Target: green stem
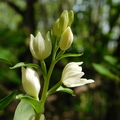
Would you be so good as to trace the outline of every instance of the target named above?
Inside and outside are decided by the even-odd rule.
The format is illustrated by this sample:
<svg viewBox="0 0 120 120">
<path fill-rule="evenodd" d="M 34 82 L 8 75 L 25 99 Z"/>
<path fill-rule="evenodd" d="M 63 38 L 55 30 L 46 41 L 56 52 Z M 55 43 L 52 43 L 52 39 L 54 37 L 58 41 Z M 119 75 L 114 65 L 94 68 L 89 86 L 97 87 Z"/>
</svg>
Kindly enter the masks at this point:
<svg viewBox="0 0 120 120">
<path fill-rule="evenodd" d="M 50 78 L 54 67 L 56 63 L 57 62 L 52 61 L 52 63 L 51 64 L 47 75 L 43 76 L 44 78 L 44 83 L 42 95 L 41 99 L 42 103 L 41 101 L 41 107 L 40 105 L 41 111 L 40 109 L 41 113 L 42 113 L 47 96 L 47 93 L 49 85 Z"/>
<path fill-rule="evenodd" d="M 44 106 L 47 96 L 47 94 L 49 86 L 50 79 L 55 65 L 57 61 L 56 60 L 56 54 L 59 48 L 58 41 L 59 40 L 56 40 L 54 45 L 54 49 L 53 50 L 51 63 L 49 69 L 47 73 L 46 65 L 44 61 L 41 61 L 41 65 L 44 71 L 43 78 L 44 76 L 44 83 L 43 90 L 41 98 L 41 102 L 42 100 L 40 107 L 40 111 L 41 111 L 40 115 L 41 115 L 44 108 Z"/>
<path fill-rule="evenodd" d="M 41 65 L 44 71 L 43 78 L 44 76 L 44 83 L 43 90 L 41 98 L 42 103 L 41 101 L 41 104 L 40 109 L 41 113 L 39 114 L 43 114 L 42 113 L 46 99 L 46 94 L 48 89 L 49 83 L 48 77 L 47 74 L 46 65 L 44 61 L 41 61 Z"/>
<path fill-rule="evenodd" d="M 44 71 L 44 76 L 43 74 L 44 79 L 44 83 L 43 90 L 41 98 L 42 103 L 41 101 L 41 104 L 40 109 L 41 113 L 42 113 L 44 106 L 47 96 L 47 92 L 49 87 L 49 83 L 52 72 L 56 63 L 55 59 L 57 50 L 58 50 L 57 42 L 56 42 L 53 52 L 52 59 L 50 67 L 48 71 L 48 72 L 47 74 L 46 66 L 44 61 L 41 61 L 41 65 Z"/>
<path fill-rule="evenodd" d="M 56 89 L 60 87 L 62 83 L 61 79 L 57 84 L 56 84 L 47 92 L 47 96 L 49 96 L 49 95 L 54 93 Z"/>
<path fill-rule="evenodd" d="M 65 50 L 61 50 L 57 55 L 56 58 L 56 62 L 58 62 L 61 56 L 64 54 Z"/>
<path fill-rule="evenodd" d="M 47 72 L 46 65 L 44 61 L 45 60 L 41 61 L 41 65 L 44 71 L 43 72 L 43 76 L 46 76 Z"/>
</svg>

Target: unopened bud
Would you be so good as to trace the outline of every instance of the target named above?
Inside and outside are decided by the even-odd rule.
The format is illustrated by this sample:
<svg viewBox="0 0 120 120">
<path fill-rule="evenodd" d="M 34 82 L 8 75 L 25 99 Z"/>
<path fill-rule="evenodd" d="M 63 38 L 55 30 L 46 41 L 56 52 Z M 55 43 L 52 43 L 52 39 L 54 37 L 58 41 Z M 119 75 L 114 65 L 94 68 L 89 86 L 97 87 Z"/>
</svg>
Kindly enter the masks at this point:
<svg viewBox="0 0 120 120">
<path fill-rule="evenodd" d="M 60 29 L 59 20 L 60 19 L 57 19 L 53 26 L 53 32 L 55 36 L 59 37 L 61 33 Z"/>
<path fill-rule="evenodd" d="M 60 26 L 61 33 L 67 28 L 68 24 L 68 11 L 66 10 L 64 10 L 61 15 L 60 18 L 59 22 Z"/>
<path fill-rule="evenodd" d="M 67 50 L 71 45 L 73 41 L 73 34 L 70 27 L 67 27 L 63 33 L 62 34 L 60 41 L 60 45 L 59 45 L 61 50 Z"/>
<path fill-rule="evenodd" d="M 68 25 L 69 27 L 72 23 L 74 19 L 74 12 L 71 10 L 69 13 L 68 17 L 69 17 Z"/>
<path fill-rule="evenodd" d="M 24 89 L 26 93 L 36 98 L 37 99 L 38 99 L 38 95 L 40 91 L 40 87 L 39 76 L 36 71 L 32 68 L 31 67 L 27 67 L 26 70 L 23 66 L 22 69 L 22 84 Z"/>
</svg>

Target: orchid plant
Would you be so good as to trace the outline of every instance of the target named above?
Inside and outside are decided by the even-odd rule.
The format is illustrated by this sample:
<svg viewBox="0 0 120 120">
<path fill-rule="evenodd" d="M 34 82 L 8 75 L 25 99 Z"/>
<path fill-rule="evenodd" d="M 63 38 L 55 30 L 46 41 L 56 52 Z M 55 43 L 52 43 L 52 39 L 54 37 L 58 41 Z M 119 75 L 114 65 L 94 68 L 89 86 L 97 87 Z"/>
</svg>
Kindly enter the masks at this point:
<svg viewBox="0 0 120 120">
<path fill-rule="evenodd" d="M 16 95 L 16 99 L 22 100 L 21 101 L 18 105 L 16 111 L 15 110 L 14 120 L 45 120 L 44 112 L 44 107 L 47 97 L 56 92 L 62 91 L 70 94 L 74 96 L 74 91 L 69 88 L 74 87 L 81 86 L 89 83 L 93 83 L 95 81 L 91 79 L 81 78 L 85 74 L 83 73 L 81 65 L 84 62 L 71 62 L 67 64 L 64 68 L 62 72 L 62 75 L 60 79 L 55 85 L 50 88 L 49 89 L 49 85 L 54 68 L 57 62 L 62 59 L 68 57 L 77 57 L 83 55 L 81 54 L 70 54 L 64 52 L 68 49 L 69 49 L 72 44 L 73 40 L 74 37 L 70 26 L 71 26 L 72 23 L 74 18 L 74 12 L 72 11 L 68 12 L 67 10 L 64 10 L 60 16 L 56 21 L 53 26 L 51 30 L 47 32 L 46 36 L 43 39 L 43 37 L 39 31 L 35 37 L 31 34 L 30 37 L 30 45 L 29 43 L 31 53 L 34 58 L 40 61 L 40 64 L 29 63 L 21 62 L 10 68 L 12 69 L 16 68 L 21 67 L 22 75 L 22 83 L 24 90 L 27 94 L 20 94 Z M 41 73 L 43 77 L 44 81 L 43 87 L 41 87 L 41 81 L 39 76 L 35 69 L 38 69 Z M 49 68 L 46 67 L 46 63 L 45 59 L 49 57 L 51 56 L 51 62 Z M 42 90 L 41 97 L 39 94 Z"/>
</svg>

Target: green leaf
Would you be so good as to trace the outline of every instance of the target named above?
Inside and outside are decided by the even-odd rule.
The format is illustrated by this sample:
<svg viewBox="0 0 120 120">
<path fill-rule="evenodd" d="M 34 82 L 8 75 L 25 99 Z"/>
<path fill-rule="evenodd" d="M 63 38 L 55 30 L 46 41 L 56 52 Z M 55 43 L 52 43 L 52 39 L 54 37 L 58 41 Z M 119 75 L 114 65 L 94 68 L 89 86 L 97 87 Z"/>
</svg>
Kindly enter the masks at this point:
<svg viewBox="0 0 120 120">
<path fill-rule="evenodd" d="M 43 70 L 42 69 L 39 65 L 31 63 L 19 62 L 21 63 L 17 63 L 15 66 L 11 67 L 10 68 L 10 69 L 14 69 L 20 67 L 27 66 L 32 67 L 38 69 L 43 73 Z"/>
<path fill-rule="evenodd" d="M 71 89 L 62 87 L 61 85 L 56 91 L 57 92 L 63 92 L 73 95 L 71 96 L 75 96 L 74 91 Z"/>
<path fill-rule="evenodd" d="M 7 64 L 12 65 L 12 63 L 4 59 L 0 58 L 0 62 L 3 62 Z"/>
<path fill-rule="evenodd" d="M 40 110 L 41 101 L 39 101 L 29 96 L 24 95 L 20 94 L 16 96 L 16 99 L 18 99 L 26 101 L 32 106 L 37 113 L 38 113 L 42 112 Z"/>
<path fill-rule="evenodd" d="M 22 100 L 21 100 L 17 107 L 14 115 L 14 119 L 12 120 L 30 120 L 30 119 L 32 116 L 33 114 L 34 116 L 35 112 L 31 105 L 27 102 Z"/>
<path fill-rule="evenodd" d="M 57 62 L 58 61 L 62 59 L 68 57 L 78 57 L 83 55 L 83 53 L 81 54 L 75 54 L 67 53 L 69 54 L 64 54 L 57 58 Z"/>
<path fill-rule="evenodd" d="M 114 65 L 119 61 L 114 57 L 109 55 L 105 55 L 107 56 L 104 56 L 104 59 L 109 63 L 113 65 Z"/>
<path fill-rule="evenodd" d="M 0 110 L 4 109 L 8 104 L 12 101 L 16 94 L 16 91 L 13 92 L 4 98 L 0 100 Z"/>
<path fill-rule="evenodd" d="M 117 81 L 119 81 L 119 77 L 110 72 L 108 69 L 101 65 L 93 63 L 93 66 L 95 69 L 97 71 L 101 74 L 106 76 Z"/>
</svg>

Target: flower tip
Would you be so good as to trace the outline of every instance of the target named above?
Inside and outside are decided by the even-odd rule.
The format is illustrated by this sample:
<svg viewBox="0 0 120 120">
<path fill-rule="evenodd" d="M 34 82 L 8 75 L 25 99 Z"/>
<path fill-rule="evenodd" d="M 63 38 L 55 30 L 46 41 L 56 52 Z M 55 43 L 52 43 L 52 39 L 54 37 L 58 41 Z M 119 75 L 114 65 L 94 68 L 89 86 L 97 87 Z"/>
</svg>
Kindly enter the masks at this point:
<svg viewBox="0 0 120 120">
<path fill-rule="evenodd" d="M 30 38 L 33 39 L 35 37 L 31 34 L 30 33 Z"/>
<path fill-rule="evenodd" d="M 40 31 L 38 31 L 37 35 L 41 35 Z"/>
<path fill-rule="evenodd" d="M 88 79 L 88 83 L 92 83 L 95 82 L 93 79 Z"/>
<path fill-rule="evenodd" d="M 83 62 L 78 62 L 78 66 L 79 65 L 83 64 Z"/>
</svg>

